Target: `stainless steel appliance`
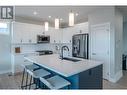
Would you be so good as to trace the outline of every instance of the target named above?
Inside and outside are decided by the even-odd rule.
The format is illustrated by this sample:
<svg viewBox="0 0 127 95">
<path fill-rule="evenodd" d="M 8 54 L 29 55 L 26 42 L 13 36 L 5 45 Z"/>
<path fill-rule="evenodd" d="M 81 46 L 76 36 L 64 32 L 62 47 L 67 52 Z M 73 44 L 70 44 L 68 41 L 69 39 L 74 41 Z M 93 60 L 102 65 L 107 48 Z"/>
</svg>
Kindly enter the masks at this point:
<svg viewBox="0 0 127 95">
<path fill-rule="evenodd" d="M 37 35 L 37 43 L 49 43 L 50 41 L 50 36 L 46 35 L 48 36 L 44 35 Z"/>
<path fill-rule="evenodd" d="M 44 55 L 53 54 L 53 51 L 47 50 L 42 50 L 38 51 L 35 51 L 39 53 L 39 55 Z"/>
<path fill-rule="evenodd" d="M 74 35 L 72 38 L 72 53 L 73 57 L 77 57 L 81 58 L 88 59 L 88 42 L 89 38 L 88 34 L 76 34 L 78 35 Z"/>
</svg>

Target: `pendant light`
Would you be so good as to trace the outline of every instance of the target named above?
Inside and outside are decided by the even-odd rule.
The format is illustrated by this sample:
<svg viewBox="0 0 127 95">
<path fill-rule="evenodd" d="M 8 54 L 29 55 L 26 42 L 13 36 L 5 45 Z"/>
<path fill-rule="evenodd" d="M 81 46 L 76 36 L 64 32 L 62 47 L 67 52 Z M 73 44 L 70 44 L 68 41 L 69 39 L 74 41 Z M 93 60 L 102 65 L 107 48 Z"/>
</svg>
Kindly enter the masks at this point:
<svg viewBox="0 0 127 95">
<path fill-rule="evenodd" d="M 69 14 L 69 26 L 74 26 L 74 13 L 71 11 Z"/>
<path fill-rule="evenodd" d="M 55 20 L 55 29 L 59 29 L 59 19 L 57 17 Z"/>
<path fill-rule="evenodd" d="M 48 31 L 49 25 L 49 23 L 47 22 L 45 22 L 45 31 Z"/>
</svg>

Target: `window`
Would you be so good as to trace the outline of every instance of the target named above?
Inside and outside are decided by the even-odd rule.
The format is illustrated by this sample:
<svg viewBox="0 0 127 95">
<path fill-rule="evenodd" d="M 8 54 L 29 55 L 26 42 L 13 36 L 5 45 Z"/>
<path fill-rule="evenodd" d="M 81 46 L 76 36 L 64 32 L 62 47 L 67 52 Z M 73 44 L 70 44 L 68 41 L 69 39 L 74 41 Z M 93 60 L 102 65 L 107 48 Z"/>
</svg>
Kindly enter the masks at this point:
<svg viewBox="0 0 127 95">
<path fill-rule="evenodd" d="M 9 34 L 9 32 L 8 23 L 1 23 L 0 21 L 0 34 Z"/>
</svg>

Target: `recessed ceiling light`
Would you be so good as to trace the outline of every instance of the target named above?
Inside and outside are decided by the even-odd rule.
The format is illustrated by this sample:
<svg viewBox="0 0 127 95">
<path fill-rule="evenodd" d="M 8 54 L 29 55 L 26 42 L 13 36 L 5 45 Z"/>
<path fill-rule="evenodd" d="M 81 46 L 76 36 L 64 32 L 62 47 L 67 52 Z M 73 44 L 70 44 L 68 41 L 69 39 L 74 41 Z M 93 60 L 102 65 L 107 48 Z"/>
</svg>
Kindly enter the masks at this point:
<svg viewBox="0 0 127 95">
<path fill-rule="evenodd" d="M 51 16 L 47 16 L 50 18 L 51 18 Z"/>
<path fill-rule="evenodd" d="M 78 16 L 80 14 L 77 13 L 74 15 Z"/>
<path fill-rule="evenodd" d="M 35 11 L 32 13 L 35 15 L 37 15 L 37 12 Z"/>
<path fill-rule="evenodd" d="M 64 19 L 60 18 L 61 21 Z"/>
</svg>

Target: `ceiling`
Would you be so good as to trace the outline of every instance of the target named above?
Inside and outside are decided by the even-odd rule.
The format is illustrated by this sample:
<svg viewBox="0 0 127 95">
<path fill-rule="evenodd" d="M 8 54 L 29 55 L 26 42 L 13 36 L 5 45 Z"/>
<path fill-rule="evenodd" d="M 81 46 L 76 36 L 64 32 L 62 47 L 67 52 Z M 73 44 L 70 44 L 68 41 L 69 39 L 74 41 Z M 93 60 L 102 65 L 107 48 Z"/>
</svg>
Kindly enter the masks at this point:
<svg viewBox="0 0 127 95">
<path fill-rule="evenodd" d="M 117 6 L 118 9 L 122 12 L 123 16 L 123 21 L 126 22 L 127 22 L 127 6 Z"/>
<path fill-rule="evenodd" d="M 100 8 L 105 7 L 109 7 L 107 6 L 16 6 L 15 9 L 15 13 L 16 19 L 27 20 L 31 21 L 32 22 L 38 22 L 40 24 L 44 24 L 45 21 L 47 21 L 51 24 L 50 25 L 54 26 L 54 19 L 56 18 L 60 18 L 64 19 L 60 21 L 60 26 L 63 27 L 67 27 L 68 25 L 68 21 L 69 17 L 68 15 L 71 10 L 75 13 L 75 24 L 84 22 L 88 21 L 88 14 L 94 11 L 95 11 Z M 124 16 L 124 22 L 126 22 L 127 20 L 127 6 L 115 6 L 120 9 L 120 10 L 123 14 Z M 36 12 L 36 15 L 33 14 L 33 12 Z M 80 15 L 76 16 L 76 14 L 77 13 Z M 47 17 L 50 16 L 51 16 L 51 18 Z"/>
<path fill-rule="evenodd" d="M 61 18 L 64 19 L 60 21 L 61 25 L 66 26 L 68 26 L 68 17 L 69 19 L 68 15 L 71 10 L 75 13 L 75 24 L 84 22 L 88 21 L 88 14 L 99 8 L 100 8 L 102 7 L 94 6 L 16 6 L 15 9 L 15 14 L 17 19 L 20 18 L 28 19 L 30 20 L 37 21 L 41 23 L 44 23 L 44 21 L 49 21 L 50 23 L 50 24 L 54 25 L 54 19 L 57 18 Z M 35 15 L 32 13 L 34 12 L 36 11 L 38 13 Z M 80 15 L 76 16 L 76 14 L 77 13 Z M 51 16 L 51 18 L 47 17 L 50 16 Z"/>
<path fill-rule="evenodd" d="M 117 6 L 117 8 L 119 8 L 121 12 L 122 12 L 124 16 L 127 16 L 127 6 Z"/>
</svg>

